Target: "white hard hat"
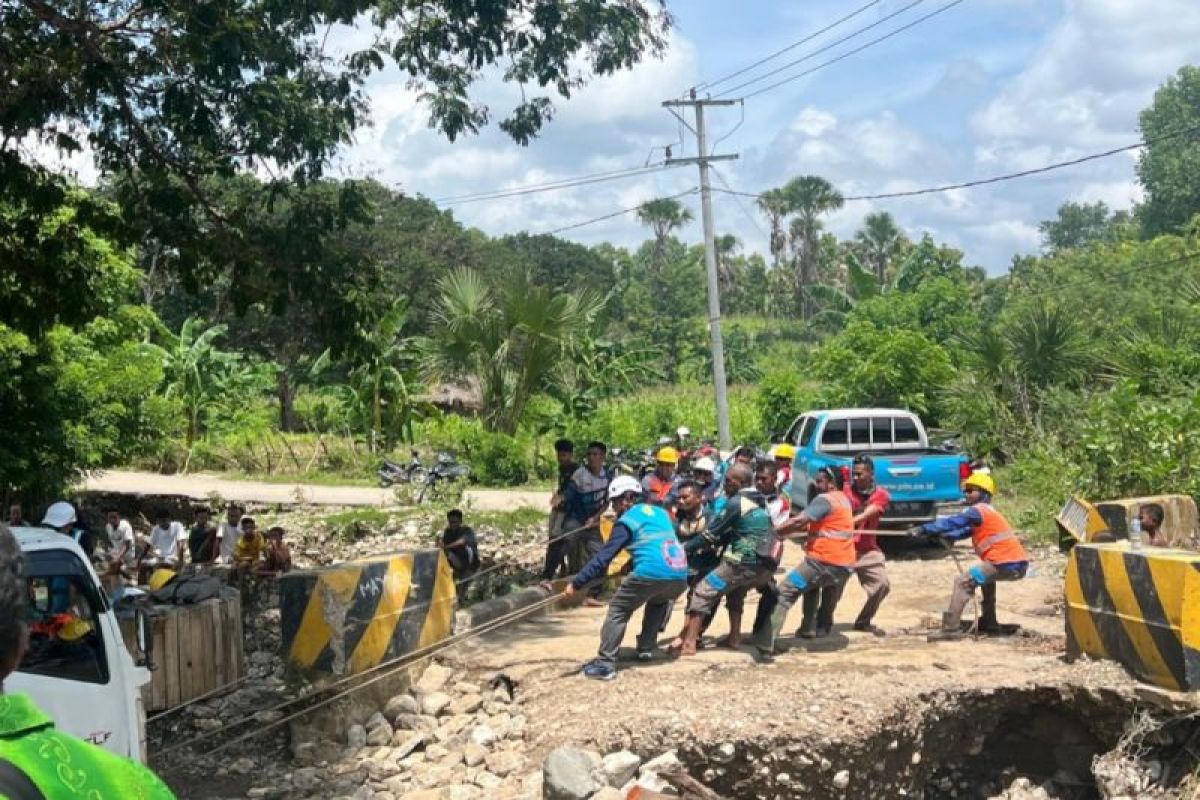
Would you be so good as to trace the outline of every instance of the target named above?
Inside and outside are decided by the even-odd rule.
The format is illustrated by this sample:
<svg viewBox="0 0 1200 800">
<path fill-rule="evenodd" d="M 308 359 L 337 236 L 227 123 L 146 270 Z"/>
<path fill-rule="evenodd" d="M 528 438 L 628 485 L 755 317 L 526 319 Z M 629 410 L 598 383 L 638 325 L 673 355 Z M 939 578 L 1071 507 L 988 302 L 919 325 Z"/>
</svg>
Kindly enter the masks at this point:
<svg viewBox="0 0 1200 800">
<path fill-rule="evenodd" d="M 715 472 L 716 468 L 715 462 L 709 457 L 705 456 L 698 459 L 692 464 L 693 471 Z"/>
<path fill-rule="evenodd" d="M 685 426 L 680 426 L 676 432 L 678 437 L 686 437 L 690 435 L 690 429 Z"/>
<path fill-rule="evenodd" d="M 77 518 L 75 509 L 69 502 L 63 501 L 58 501 L 49 506 L 42 521 L 42 525 L 58 529 L 75 522 Z"/>
<path fill-rule="evenodd" d="M 642 487 L 638 480 L 631 476 L 626 475 L 622 475 L 613 479 L 608 488 L 608 496 L 610 500 L 615 499 L 629 493 L 635 493 L 640 495 L 642 492 Z"/>
</svg>

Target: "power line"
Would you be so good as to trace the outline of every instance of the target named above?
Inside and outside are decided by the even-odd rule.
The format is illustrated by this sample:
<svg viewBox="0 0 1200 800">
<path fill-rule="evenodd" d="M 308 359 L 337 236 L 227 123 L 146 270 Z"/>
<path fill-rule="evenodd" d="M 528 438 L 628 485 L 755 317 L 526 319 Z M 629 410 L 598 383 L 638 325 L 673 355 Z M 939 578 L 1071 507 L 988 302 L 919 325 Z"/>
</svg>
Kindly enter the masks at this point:
<svg viewBox="0 0 1200 800">
<path fill-rule="evenodd" d="M 759 76 L 743 82 L 727 90 L 721 91 L 721 96 L 730 95 L 805 62 L 893 19 L 925 1 L 926 0 L 913 0 L 910 3 L 870 24 L 856 30 L 801 57 L 780 66 Z"/>
<path fill-rule="evenodd" d="M 882 0 L 873 0 L 813 33 L 735 72 L 710 82 L 704 82 L 692 88 L 696 91 L 706 89 L 710 90 L 719 85 L 748 72 L 776 58 L 781 55 L 805 44 L 884 1 Z"/>
<path fill-rule="evenodd" d="M 757 96 L 791 82 L 850 57 L 912 28 L 962 3 L 964 0 L 953 0 L 945 5 L 903 26 L 816 66 L 745 95 L 744 100 Z M 901 10 L 906 10 L 916 4 L 915 2 Z"/>
<path fill-rule="evenodd" d="M 1132 144 L 1032 169 L 981 179 L 953 184 L 905 191 L 848 196 L 843 198 L 844 202 L 901 198 L 939 193 L 997 183 L 1045 173 L 1108 157 L 1154 144 L 1166 140 L 1190 134 L 1200 133 L 1200 126 L 1196 126 Z M 718 191 L 743 197 L 758 198 L 762 197 L 764 193 L 757 193 L 716 189 Z"/>
<path fill-rule="evenodd" d="M 632 207 L 623 209 L 601 216 L 587 220 L 540 233 L 534 235 L 556 235 L 565 231 L 571 230 L 583 227 L 638 211 L 643 207 L 644 203 Z M 699 193 L 695 188 L 661 199 L 678 199 L 682 197 Z"/>
<path fill-rule="evenodd" d="M 726 187 L 727 193 L 732 194 L 737 205 L 741 211 L 751 223 L 763 238 L 770 238 L 767 232 L 763 229 L 755 216 L 747 209 L 740 196 L 732 190 L 723 173 L 714 166 L 712 168 L 714 173 L 722 185 Z"/>
<path fill-rule="evenodd" d="M 528 194 L 571 188 L 603 182 L 650 174 L 672 168 L 666 162 L 646 166 L 568 178 L 557 181 L 490 191 L 454 197 L 432 200 L 437 205 L 453 205 L 508 198 Z"/>
</svg>

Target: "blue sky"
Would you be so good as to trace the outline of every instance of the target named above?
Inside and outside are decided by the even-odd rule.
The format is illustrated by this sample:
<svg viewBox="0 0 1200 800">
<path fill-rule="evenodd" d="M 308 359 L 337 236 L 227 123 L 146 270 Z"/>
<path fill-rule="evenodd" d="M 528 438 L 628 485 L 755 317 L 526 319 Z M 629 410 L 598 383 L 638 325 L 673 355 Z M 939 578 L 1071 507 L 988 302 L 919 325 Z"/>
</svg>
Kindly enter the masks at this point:
<svg viewBox="0 0 1200 800">
<path fill-rule="evenodd" d="M 744 122 L 719 148 L 742 156 L 720 171 L 738 190 L 761 191 L 800 174 L 822 174 L 848 195 L 946 184 L 1028 168 L 1138 141 L 1137 112 L 1149 102 L 1156 87 L 1184 63 L 1200 63 L 1200 3 L 1177 0 L 965 0 L 960 5 L 860 54 L 746 102 Z M 558 102 L 558 116 L 540 139 L 523 149 L 494 129 L 451 145 L 431 130 L 398 75 L 384 74 L 371 84 L 377 125 L 343 156 L 347 174 L 369 174 L 435 199 L 644 164 L 651 147 L 678 140 L 678 127 L 658 103 L 693 84 L 728 74 L 814 31 L 863 4 L 860 0 L 792 2 L 692 0 L 668 5 L 677 22 L 667 54 L 627 73 L 596 81 L 571 100 Z M 923 198 L 849 204 L 827 221 L 831 230 L 848 237 L 870 210 L 889 209 L 914 237 L 925 231 L 966 251 L 967 261 L 1001 273 L 1015 254 L 1037 251 L 1037 225 L 1066 200 L 1100 200 L 1125 208 L 1138 198 L 1133 155 L 1123 155 L 1049 176 Z M 646 177 L 455 207 L 456 217 L 493 235 L 519 230 L 543 231 L 585 220 L 695 185 L 695 169 L 681 169 Z M 766 242 L 751 202 L 716 196 L 717 228 L 738 234 L 747 250 L 765 251 Z M 780 65 L 903 7 L 912 0 L 885 0 L 862 15 L 745 77 Z M 587 244 L 605 240 L 632 245 L 647 235 L 630 215 L 572 231 L 565 235 Z M 926 0 L 893 20 L 791 71 L 801 70 L 940 7 L 946 0 Z M 735 108 L 710 113 L 715 136 L 729 131 L 741 118 Z M 484 85 L 479 96 L 500 110 L 512 91 L 499 85 Z M 700 241 L 701 229 L 696 223 L 682 231 L 684 239 Z"/>
</svg>

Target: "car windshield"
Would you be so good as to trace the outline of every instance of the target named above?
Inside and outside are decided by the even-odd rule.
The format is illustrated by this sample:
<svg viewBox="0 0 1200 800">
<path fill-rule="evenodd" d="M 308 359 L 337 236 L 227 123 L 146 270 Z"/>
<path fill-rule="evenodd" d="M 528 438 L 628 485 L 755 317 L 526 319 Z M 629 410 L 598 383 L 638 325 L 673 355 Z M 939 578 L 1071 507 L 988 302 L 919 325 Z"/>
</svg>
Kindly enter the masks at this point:
<svg viewBox="0 0 1200 800">
<path fill-rule="evenodd" d="M 33 551 L 26 554 L 27 620 L 29 631 L 29 645 L 18 670 L 26 673 L 93 683 L 107 683 L 109 678 L 103 639 L 98 625 L 106 603 L 95 587 L 90 574 L 75 554 L 65 550 Z"/>
</svg>

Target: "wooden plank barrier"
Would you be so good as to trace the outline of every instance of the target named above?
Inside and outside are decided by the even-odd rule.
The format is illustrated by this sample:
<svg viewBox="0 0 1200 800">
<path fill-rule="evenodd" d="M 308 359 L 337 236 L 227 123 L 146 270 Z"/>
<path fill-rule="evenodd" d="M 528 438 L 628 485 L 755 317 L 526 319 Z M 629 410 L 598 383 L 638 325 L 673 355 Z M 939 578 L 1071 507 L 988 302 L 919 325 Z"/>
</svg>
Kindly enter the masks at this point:
<svg viewBox="0 0 1200 800">
<path fill-rule="evenodd" d="M 155 605 L 150 618 L 153 640 L 152 659 L 157 668 L 151 672 L 151 681 L 143 689 L 143 699 L 148 713 L 168 710 L 241 679 L 246 674 L 243 654 L 240 597 L 234 592 L 225 597 L 207 600 L 194 605 Z M 120 623 L 123 637 L 130 653 L 138 652 L 133 619 L 122 619 Z"/>
</svg>

